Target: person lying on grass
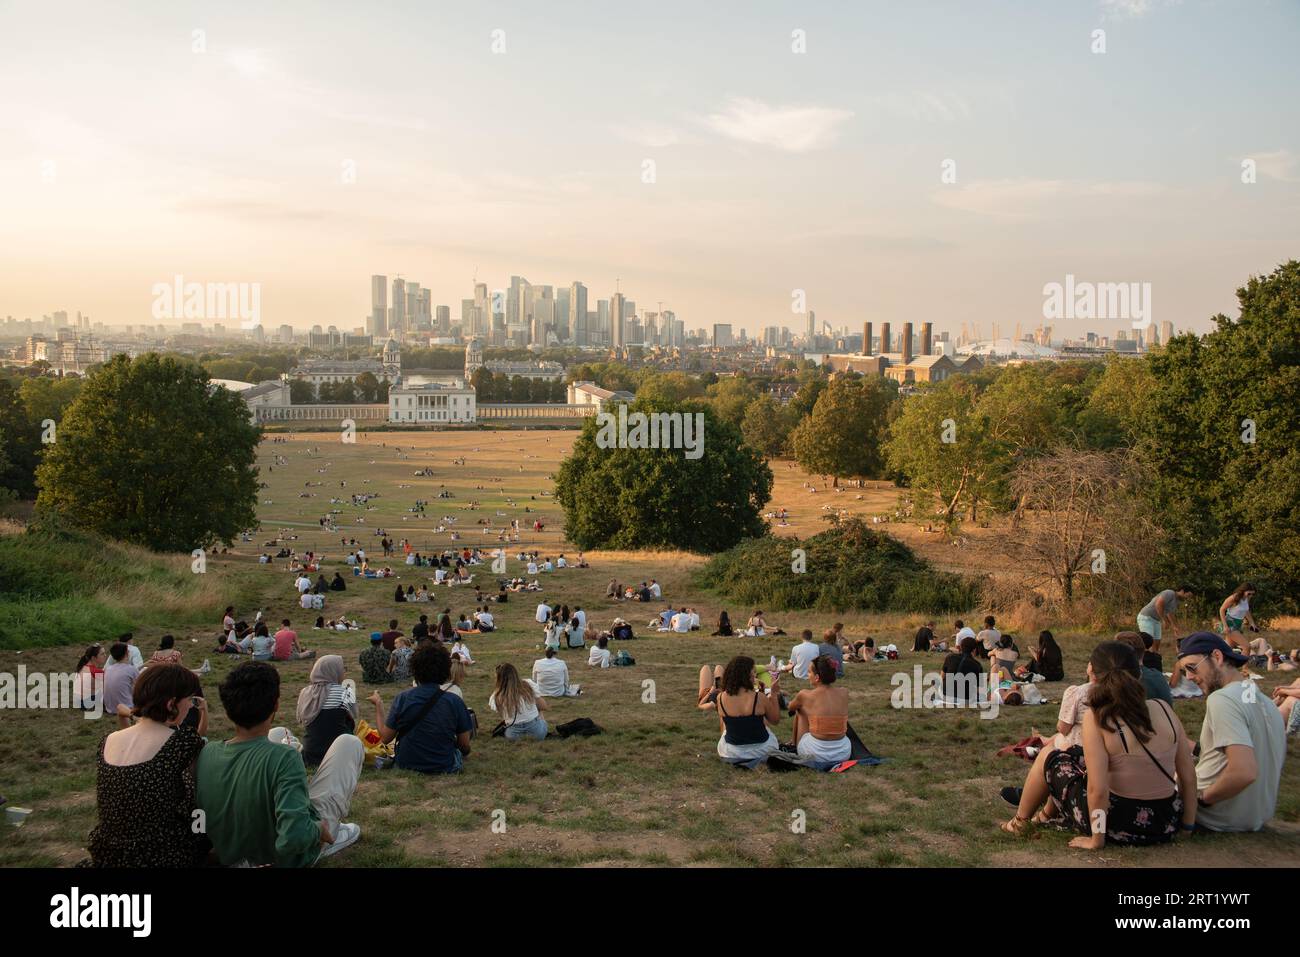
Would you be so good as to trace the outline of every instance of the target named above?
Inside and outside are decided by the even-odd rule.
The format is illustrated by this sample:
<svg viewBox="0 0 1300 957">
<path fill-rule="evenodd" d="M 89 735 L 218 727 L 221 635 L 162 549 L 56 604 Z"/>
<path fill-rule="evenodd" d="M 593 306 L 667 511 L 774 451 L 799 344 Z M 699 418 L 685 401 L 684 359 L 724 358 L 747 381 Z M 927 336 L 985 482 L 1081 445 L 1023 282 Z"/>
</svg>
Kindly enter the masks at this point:
<svg viewBox="0 0 1300 957">
<path fill-rule="evenodd" d="M 1161 701 L 1148 699 L 1141 682 L 1137 655 L 1128 644 L 1109 640 L 1098 645 L 1089 660 L 1089 707 L 1083 716 L 1083 744 L 1061 748 L 1059 737 L 1042 749 L 1030 770 L 1023 788 L 1003 788 L 1002 799 L 1016 806 L 1016 814 L 1000 828 L 1011 835 L 1023 835 L 1031 821 L 1045 825 L 1059 821 L 1079 835 L 1070 841 L 1071 848 L 1099 850 L 1108 842 L 1131 847 L 1170 842 L 1180 829 L 1194 831 L 1197 813 L 1196 774 L 1184 729 L 1171 707 Z"/>
</svg>

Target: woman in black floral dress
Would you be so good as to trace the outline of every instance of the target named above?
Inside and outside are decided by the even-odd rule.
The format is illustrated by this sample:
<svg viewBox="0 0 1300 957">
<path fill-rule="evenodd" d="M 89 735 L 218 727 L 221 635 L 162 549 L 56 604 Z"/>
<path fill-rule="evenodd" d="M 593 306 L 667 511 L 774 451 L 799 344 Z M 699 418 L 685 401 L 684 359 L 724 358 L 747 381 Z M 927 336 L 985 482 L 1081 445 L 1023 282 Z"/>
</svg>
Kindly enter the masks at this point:
<svg viewBox="0 0 1300 957">
<path fill-rule="evenodd" d="M 210 846 L 194 810 L 194 761 L 203 746 L 208 714 L 199 681 L 192 671 L 180 664 L 154 664 L 142 671 L 133 688 L 135 724 L 105 737 L 99 748 L 97 788 L 98 822 L 89 837 L 90 867 L 191 867 L 203 864 Z"/>
</svg>

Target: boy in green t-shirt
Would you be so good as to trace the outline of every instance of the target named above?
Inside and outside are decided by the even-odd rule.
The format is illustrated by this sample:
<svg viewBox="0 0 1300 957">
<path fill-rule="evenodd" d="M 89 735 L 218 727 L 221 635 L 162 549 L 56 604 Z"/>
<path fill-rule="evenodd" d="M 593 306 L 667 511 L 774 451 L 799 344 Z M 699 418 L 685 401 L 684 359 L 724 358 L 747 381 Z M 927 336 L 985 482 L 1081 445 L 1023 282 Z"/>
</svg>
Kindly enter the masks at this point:
<svg viewBox="0 0 1300 957">
<path fill-rule="evenodd" d="M 359 838 L 360 825 L 341 822 L 349 809 L 364 759 L 364 747 L 358 737 L 347 733 L 335 739 L 310 782 L 297 749 L 270 739 L 288 737 L 283 730 L 270 727 L 279 705 L 280 680 L 277 668 L 264 662 L 249 661 L 236 666 L 218 688 L 223 707 L 237 731 L 229 741 L 207 743 L 198 756 L 196 801 L 215 853 L 223 865 L 304 867 L 347 847 Z"/>
</svg>

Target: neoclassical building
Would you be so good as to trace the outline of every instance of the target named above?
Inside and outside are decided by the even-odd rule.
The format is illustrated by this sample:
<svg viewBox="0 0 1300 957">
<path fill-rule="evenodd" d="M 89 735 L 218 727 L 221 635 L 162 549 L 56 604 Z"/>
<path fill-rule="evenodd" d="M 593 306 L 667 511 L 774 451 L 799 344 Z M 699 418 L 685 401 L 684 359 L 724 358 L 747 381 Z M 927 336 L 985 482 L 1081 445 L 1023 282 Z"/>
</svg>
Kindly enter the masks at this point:
<svg viewBox="0 0 1300 957">
<path fill-rule="evenodd" d="M 373 374 L 377 380 L 393 383 L 401 377 L 400 347 L 394 338 L 390 338 L 384 346 L 380 357 L 354 360 L 307 360 L 290 372 L 292 379 L 309 382 L 318 386 L 323 383 L 337 383 L 356 378 L 367 372 Z"/>
</svg>

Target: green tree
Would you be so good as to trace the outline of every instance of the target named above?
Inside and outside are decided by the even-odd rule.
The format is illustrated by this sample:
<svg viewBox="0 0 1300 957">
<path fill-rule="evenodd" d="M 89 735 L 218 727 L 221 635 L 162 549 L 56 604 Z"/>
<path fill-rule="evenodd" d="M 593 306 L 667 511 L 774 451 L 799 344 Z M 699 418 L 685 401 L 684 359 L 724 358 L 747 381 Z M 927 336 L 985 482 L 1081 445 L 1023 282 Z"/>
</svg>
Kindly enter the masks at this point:
<svg viewBox="0 0 1300 957">
<path fill-rule="evenodd" d="M 773 458 L 785 454 L 791 431 L 789 411 L 770 396 L 765 394 L 752 401 L 747 408 L 742 423 L 742 433 L 747 444 L 766 457 Z"/>
<path fill-rule="evenodd" d="M 882 377 L 843 376 L 833 380 L 817 401 L 811 414 L 796 426 L 790 436 L 790 445 L 799 464 L 807 471 L 832 477 L 836 486 L 840 478 L 871 478 L 881 474 L 885 463 L 882 447 L 889 404 L 897 399 L 897 384 Z"/>
<path fill-rule="evenodd" d="M 378 402 L 379 388 L 379 381 L 373 373 L 366 371 L 357 376 L 355 380 L 356 390 L 360 401 L 368 403 Z"/>
<path fill-rule="evenodd" d="M 1160 581 L 1187 580 L 1213 599 L 1247 578 L 1259 587 L 1261 600 L 1295 613 L 1300 593 L 1300 453 L 1296 439 L 1300 430 L 1300 264 L 1292 259 L 1264 277 L 1253 277 L 1238 291 L 1239 319 L 1216 315 L 1214 331 L 1205 336 L 1179 335 L 1149 359 L 1154 386 L 1137 450 L 1154 476 L 1151 487 L 1153 510 L 1169 536 L 1159 567 Z"/>
<path fill-rule="evenodd" d="M 241 530 L 255 526 L 258 476 L 254 458 L 261 431 L 251 422 L 247 406 L 237 394 L 210 386 L 208 374 L 199 366 L 149 354 L 133 360 L 119 354 L 85 383 L 80 395 L 66 410 L 56 443 L 48 449 L 36 475 L 40 490 L 37 506 L 104 535 L 166 551 L 186 551 L 221 541 L 230 543 Z"/>
<path fill-rule="evenodd" d="M 18 390 L 8 380 L 0 380 L 0 433 L 6 436 L 6 463 L 0 469 L 0 486 L 11 490 L 20 498 L 29 499 L 36 494 L 35 474 L 42 450 L 40 420 L 32 421 Z"/>
<path fill-rule="evenodd" d="M 317 401 L 317 392 L 315 384 L 305 379 L 290 379 L 290 395 L 292 404 L 311 404 Z"/>
<path fill-rule="evenodd" d="M 988 417 L 978 412 L 979 386 L 967 376 L 955 376 L 906 400 L 890 428 L 884 449 L 889 467 L 903 476 L 921 504 L 938 500 L 945 521 L 953 521 L 961 510 L 967 510 L 972 521 L 977 518 L 979 508 L 986 505 L 1005 506 L 1009 500 L 1007 485 L 1012 463 L 1011 455 L 992 436 Z"/>
<path fill-rule="evenodd" d="M 762 535 L 766 528 L 760 513 L 771 493 L 772 473 L 759 454 L 744 444 L 737 428 L 719 418 L 712 408 L 637 400 L 628 411 L 698 413 L 703 416 L 703 456 L 687 459 L 684 449 L 602 447 L 597 443 L 600 426 L 595 416 L 587 419 L 570 455 L 560 464 L 555 495 L 565 514 L 565 536 L 578 547 L 623 549 L 666 548 L 709 553 L 733 546 L 743 538 Z"/>
<path fill-rule="evenodd" d="M 759 395 L 752 382 L 744 376 L 735 376 L 719 380 L 706 388 L 707 400 L 721 419 L 739 428 L 742 422 L 748 405 Z"/>
<path fill-rule="evenodd" d="M 54 378 L 50 377 L 38 377 L 24 380 L 19 388 L 20 393 L 29 421 L 38 427 L 47 419 L 60 422 L 64 411 L 80 392 L 83 380 L 77 377 Z"/>
</svg>

